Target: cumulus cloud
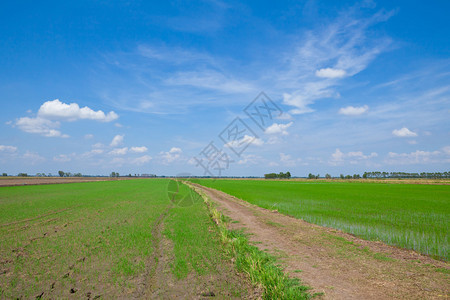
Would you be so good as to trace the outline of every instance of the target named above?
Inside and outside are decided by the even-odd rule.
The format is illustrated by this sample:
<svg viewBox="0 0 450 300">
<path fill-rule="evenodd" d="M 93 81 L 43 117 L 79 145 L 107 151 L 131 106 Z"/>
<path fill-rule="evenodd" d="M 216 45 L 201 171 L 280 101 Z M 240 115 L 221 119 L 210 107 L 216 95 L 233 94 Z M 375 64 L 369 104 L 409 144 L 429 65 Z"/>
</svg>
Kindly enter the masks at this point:
<svg viewBox="0 0 450 300">
<path fill-rule="evenodd" d="M 17 120 L 15 124 L 19 129 L 25 132 L 30 133 L 34 133 L 42 135 L 46 137 L 60 137 L 65 138 L 70 137 L 66 134 L 61 134 L 63 133 L 56 129 L 60 127 L 60 123 L 42 118 L 39 117 L 35 118 L 26 117 L 22 117 Z"/>
<path fill-rule="evenodd" d="M 351 164 L 356 164 L 361 161 L 370 159 L 378 156 L 378 154 L 374 152 L 371 153 L 367 155 L 360 151 L 351 151 L 346 153 L 342 152 L 339 148 L 337 148 L 334 153 L 331 154 L 331 159 L 329 160 L 329 164 L 336 166 L 337 165 L 341 165 L 347 162 Z"/>
<path fill-rule="evenodd" d="M 124 147 L 122 148 L 116 148 L 110 151 L 108 154 L 115 155 L 123 155 L 127 154 L 128 150 L 128 147 Z"/>
<path fill-rule="evenodd" d="M 238 164 L 242 165 L 249 164 L 254 164 L 252 165 L 260 164 L 262 160 L 263 159 L 259 156 L 258 156 L 251 154 L 243 154 L 238 162 Z"/>
<path fill-rule="evenodd" d="M 296 160 L 292 158 L 292 156 L 288 154 L 282 153 L 280 153 L 280 161 L 283 165 L 290 166 L 295 166 L 296 162 Z M 302 159 L 298 159 L 299 161 Z"/>
<path fill-rule="evenodd" d="M 289 122 L 291 123 L 283 124 L 273 123 L 272 125 L 268 127 L 265 131 L 266 134 L 277 134 L 288 135 L 287 128 L 289 128 L 293 123 L 294 122 Z"/>
<path fill-rule="evenodd" d="M 315 74 L 317 77 L 326 78 L 341 78 L 345 76 L 346 75 L 346 71 L 341 69 L 325 68 L 324 68 L 316 71 Z"/>
<path fill-rule="evenodd" d="M 12 153 L 17 151 L 17 147 L 13 146 L 5 145 L 0 145 L 0 152 L 7 152 Z"/>
<path fill-rule="evenodd" d="M 52 101 L 48 101 L 41 105 L 38 112 L 38 117 L 48 119 L 52 119 L 70 121 L 75 121 L 81 119 L 86 119 L 99 121 L 104 122 L 109 122 L 118 119 L 118 115 L 113 111 L 106 114 L 102 110 L 95 111 L 88 107 L 87 106 L 80 108 L 77 103 L 72 103 L 68 104 L 61 102 L 58 98 Z"/>
<path fill-rule="evenodd" d="M 257 146 L 262 146 L 264 143 L 264 141 L 258 138 L 252 136 L 246 135 L 240 139 L 236 139 L 238 140 L 231 141 L 225 144 L 226 147 L 231 148 L 238 148 L 243 147 L 246 145 L 251 144 Z"/>
<path fill-rule="evenodd" d="M 148 148 L 144 146 L 140 146 L 142 147 L 132 147 L 130 148 L 130 152 L 137 153 L 143 153 L 148 151 Z"/>
<path fill-rule="evenodd" d="M 13 126 L 17 126 L 21 130 L 28 133 L 40 134 L 46 137 L 60 137 L 65 138 L 70 137 L 66 134 L 64 134 L 59 131 L 60 121 L 74 121 L 82 119 L 87 119 L 105 122 L 109 122 L 117 119 L 118 115 L 112 111 L 107 114 L 100 110 L 99 111 L 95 111 L 88 107 L 84 107 L 80 108 L 78 104 L 74 103 L 67 104 L 55 99 L 56 100 L 44 102 L 39 109 L 36 117 L 23 117 L 16 120 Z M 88 134 L 85 138 L 89 138 Z"/>
<path fill-rule="evenodd" d="M 369 107 L 366 105 L 359 107 L 350 106 L 343 108 L 342 107 L 339 111 L 339 114 L 354 116 L 360 115 L 365 113 L 368 111 Z"/>
<path fill-rule="evenodd" d="M 130 163 L 138 165 L 141 165 L 147 163 L 152 160 L 152 157 L 148 155 L 143 155 L 145 156 L 138 157 L 131 160 Z"/>
<path fill-rule="evenodd" d="M 176 161 L 180 159 L 181 159 L 182 151 L 181 149 L 176 147 L 172 147 L 168 152 L 160 152 L 160 155 L 164 164 L 168 164 Z"/>
<path fill-rule="evenodd" d="M 410 131 L 408 128 L 404 127 L 400 129 L 396 129 L 392 131 L 392 134 L 398 137 L 416 137 L 417 135 L 417 133 Z"/>
<path fill-rule="evenodd" d="M 110 144 L 111 147 L 116 147 L 122 144 L 123 143 L 124 135 L 116 135 L 112 140 Z"/>
<path fill-rule="evenodd" d="M 23 159 L 27 161 L 31 164 L 33 165 L 41 163 L 45 161 L 46 159 L 38 154 L 33 152 L 27 151 L 22 157 Z"/>
<path fill-rule="evenodd" d="M 444 160 L 440 155 L 443 154 L 439 151 L 424 151 L 419 150 L 409 153 L 401 153 L 389 152 L 386 160 L 385 161 L 386 163 L 396 165 L 418 164 L 433 163 L 438 163 Z"/>
</svg>

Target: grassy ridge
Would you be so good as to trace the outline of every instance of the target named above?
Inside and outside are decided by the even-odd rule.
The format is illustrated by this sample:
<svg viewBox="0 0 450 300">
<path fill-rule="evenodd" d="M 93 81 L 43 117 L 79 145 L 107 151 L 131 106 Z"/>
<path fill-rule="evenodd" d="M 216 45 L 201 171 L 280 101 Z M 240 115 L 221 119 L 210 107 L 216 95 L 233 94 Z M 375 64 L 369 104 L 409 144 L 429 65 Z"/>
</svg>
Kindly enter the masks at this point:
<svg viewBox="0 0 450 300">
<path fill-rule="evenodd" d="M 448 260 L 449 256 L 448 230 L 450 223 L 450 186 L 440 185 L 387 184 L 375 183 L 337 183 L 274 181 L 236 180 L 196 180 L 197 183 L 220 190 L 267 209 L 276 209 L 280 212 L 320 225 L 339 229 L 372 240 L 381 240 L 389 244 L 411 249 Z"/>
<path fill-rule="evenodd" d="M 199 193 L 206 204 L 212 218 L 216 224 L 221 236 L 221 240 L 227 253 L 234 258 L 237 269 L 245 274 L 249 277 L 253 284 L 260 286 L 263 291 L 263 299 L 310 299 L 315 296 L 308 293 L 309 287 L 302 285 L 299 280 L 288 277 L 276 263 L 276 260 L 269 254 L 260 250 L 255 246 L 250 244 L 245 234 L 235 230 L 229 230 L 227 225 L 228 221 L 215 207 L 213 202 L 201 191 L 192 186 L 190 187 Z"/>
</svg>

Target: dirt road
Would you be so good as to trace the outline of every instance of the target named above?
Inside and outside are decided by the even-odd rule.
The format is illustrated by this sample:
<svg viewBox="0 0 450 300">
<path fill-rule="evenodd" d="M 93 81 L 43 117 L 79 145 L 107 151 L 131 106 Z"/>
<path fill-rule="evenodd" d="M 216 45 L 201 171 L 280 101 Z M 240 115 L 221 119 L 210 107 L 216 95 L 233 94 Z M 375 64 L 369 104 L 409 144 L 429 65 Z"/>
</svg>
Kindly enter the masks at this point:
<svg viewBox="0 0 450 300">
<path fill-rule="evenodd" d="M 450 295 L 449 267 L 448 263 L 435 260 L 412 251 L 392 247 L 380 242 L 366 241 L 340 231 L 322 227 L 297 219 L 258 207 L 219 191 L 201 186 L 195 185 L 199 189 L 203 190 L 218 206 L 222 213 L 238 222 L 231 222 L 230 226 L 234 229 L 243 229 L 250 234 L 250 239 L 257 246 L 268 251 L 278 257 L 286 271 L 290 276 L 298 278 L 313 288 L 313 292 L 323 292 L 323 299 L 448 299 Z"/>
</svg>

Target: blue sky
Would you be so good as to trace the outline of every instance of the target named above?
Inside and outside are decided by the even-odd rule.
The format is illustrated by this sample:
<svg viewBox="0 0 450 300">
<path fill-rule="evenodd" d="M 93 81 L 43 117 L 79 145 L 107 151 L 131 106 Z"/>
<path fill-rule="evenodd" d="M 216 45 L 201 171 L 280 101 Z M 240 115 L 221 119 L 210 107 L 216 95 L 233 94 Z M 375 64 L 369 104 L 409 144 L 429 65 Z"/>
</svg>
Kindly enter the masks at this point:
<svg viewBox="0 0 450 300">
<path fill-rule="evenodd" d="M 290 171 L 294 176 L 305 176 L 309 173 L 352 174 L 367 171 L 448 171 L 450 166 L 450 22 L 447 13 L 450 9 L 450 2 L 396 1 L 218 1 L 12 1 L 0 3 L 0 102 L 0 172 L 56 173 L 61 170 L 86 174 L 108 174 L 113 171 L 123 174 L 155 173 L 159 175 L 194 174 L 260 176 L 268 172 Z M 261 127 L 243 111 L 255 99 L 253 108 L 264 102 L 274 109 Z M 233 127 L 239 134 L 229 135 Z"/>
</svg>

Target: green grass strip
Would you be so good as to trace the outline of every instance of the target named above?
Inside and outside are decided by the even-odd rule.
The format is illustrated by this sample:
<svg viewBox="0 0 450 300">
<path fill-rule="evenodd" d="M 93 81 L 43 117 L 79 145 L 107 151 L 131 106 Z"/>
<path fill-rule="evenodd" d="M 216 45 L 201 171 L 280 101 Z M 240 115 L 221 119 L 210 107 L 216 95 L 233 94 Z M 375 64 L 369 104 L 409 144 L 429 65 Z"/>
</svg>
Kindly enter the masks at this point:
<svg viewBox="0 0 450 300">
<path fill-rule="evenodd" d="M 310 299 L 314 296 L 307 292 L 310 288 L 301 284 L 298 279 L 288 277 L 276 263 L 276 259 L 267 253 L 260 250 L 257 247 L 250 244 L 248 239 L 244 233 L 234 230 L 229 230 L 227 226 L 228 220 L 215 208 L 214 204 L 205 193 L 188 183 L 185 183 L 200 195 L 203 199 L 213 220 L 218 225 L 221 240 L 228 255 L 234 259 L 237 270 L 247 275 L 253 284 L 263 288 L 263 299 Z"/>
</svg>

